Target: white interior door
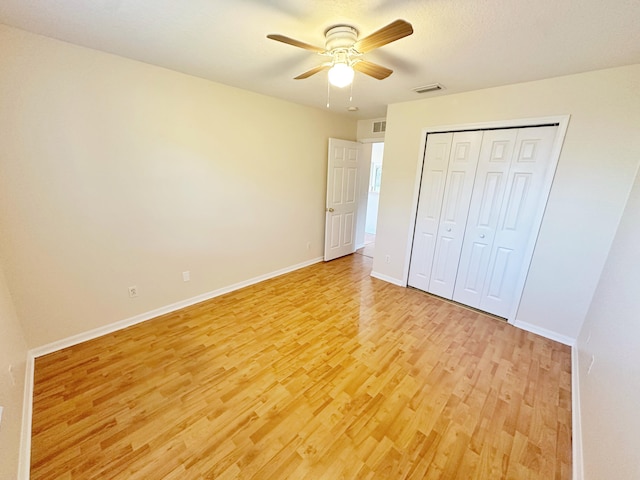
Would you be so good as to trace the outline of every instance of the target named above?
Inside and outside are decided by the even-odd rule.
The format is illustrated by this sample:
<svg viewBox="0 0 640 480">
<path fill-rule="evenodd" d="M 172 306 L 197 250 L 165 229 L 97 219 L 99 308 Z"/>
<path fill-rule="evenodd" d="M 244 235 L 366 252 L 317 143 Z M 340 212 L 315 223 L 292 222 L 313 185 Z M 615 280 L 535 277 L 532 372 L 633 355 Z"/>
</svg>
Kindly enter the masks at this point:
<svg viewBox="0 0 640 480">
<path fill-rule="evenodd" d="M 528 243 L 536 233 L 532 220 L 541 202 L 546 200 L 548 193 L 544 188 L 546 174 L 551 165 L 551 153 L 558 126 L 553 126 L 519 129 L 513 158 L 507 180 L 505 193 L 500 212 L 485 283 L 479 308 L 502 317 L 507 317 L 513 304 L 517 280 L 523 269 L 528 266 L 524 264 L 524 255 Z"/>
<path fill-rule="evenodd" d="M 434 255 L 439 222 L 448 167 L 453 133 L 438 133 L 429 135 L 425 151 L 413 243 L 413 247 L 410 265 L 408 284 L 424 291 L 428 290 Z"/>
<path fill-rule="evenodd" d="M 329 142 L 325 228 L 325 239 L 324 260 L 326 261 L 350 254 L 355 251 L 355 240 L 358 203 L 358 162 L 360 154 L 360 144 L 356 142 L 330 138 Z"/>
<path fill-rule="evenodd" d="M 432 267 L 428 291 L 437 295 L 451 299 L 453 294 L 469 207 L 482 139 L 482 131 L 470 131 L 453 133 L 453 138 L 442 206 L 439 221 Z"/>
<path fill-rule="evenodd" d="M 497 227 L 518 131 L 514 128 L 504 130 L 493 130 L 484 132 L 474 186 L 473 190 L 453 298 L 456 301 L 474 307 L 479 308 Z"/>
</svg>

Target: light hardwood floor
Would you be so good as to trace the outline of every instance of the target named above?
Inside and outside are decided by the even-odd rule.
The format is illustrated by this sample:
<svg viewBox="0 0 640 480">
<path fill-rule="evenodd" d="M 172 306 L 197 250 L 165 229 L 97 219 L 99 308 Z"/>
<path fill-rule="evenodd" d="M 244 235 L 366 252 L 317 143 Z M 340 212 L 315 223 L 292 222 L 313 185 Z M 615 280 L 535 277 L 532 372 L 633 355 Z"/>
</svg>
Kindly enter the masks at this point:
<svg viewBox="0 0 640 480">
<path fill-rule="evenodd" d="M 571 471 L 571 421 L 570 348 L 521 330 L 489 316 L 449 303 L 415 290 L 398 287 L 369 277 L 371 258 L 354 255 L 323 264 L 318 264 L 55 353 L 36 359 L 32 448 L 32 479 L 415 479 L 569 479 Z"/>
</svg>

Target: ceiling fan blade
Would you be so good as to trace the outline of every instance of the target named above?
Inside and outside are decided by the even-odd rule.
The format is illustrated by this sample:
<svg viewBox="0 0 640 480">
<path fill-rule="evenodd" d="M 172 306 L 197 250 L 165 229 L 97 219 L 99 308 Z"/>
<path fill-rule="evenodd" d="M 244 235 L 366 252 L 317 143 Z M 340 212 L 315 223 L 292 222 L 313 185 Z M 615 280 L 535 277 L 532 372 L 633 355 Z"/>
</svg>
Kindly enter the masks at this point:
<svg viewBox="0 0 640 480">
<path fill-rule="evenodd" d="M 308 50 L 319 53 L 324 53 L 325 49 L 308 44 L 282 35 L 276 34 L 268 34 L 267 38 L 287 44 Z"/>
<path fill-rule="evenodd" d="M 323 70 L 329 69 L 331 65 L 323 64 L 322 64 L 295 77 L 294 79 L 298 80 L 299 79 L 305 79 Z"/>
<path fill-rule="evenodd" d="M 413 30 L 412 25 L 404 20 L 399 19 L 360 40 L 356 42 L 354 46 L 357 51 L 361 53 L 366 53 L 372 50 L 412 34 Z"/>
<path fill-rule="evenodd" d="M 353 69 L 377 79 L 381 80 L 386 78 L 393 73 L 393 70 L 387 68 L 377 64 L 367 61 L 362 60 L 357 62 L 352 65 Z"/>
</svg>

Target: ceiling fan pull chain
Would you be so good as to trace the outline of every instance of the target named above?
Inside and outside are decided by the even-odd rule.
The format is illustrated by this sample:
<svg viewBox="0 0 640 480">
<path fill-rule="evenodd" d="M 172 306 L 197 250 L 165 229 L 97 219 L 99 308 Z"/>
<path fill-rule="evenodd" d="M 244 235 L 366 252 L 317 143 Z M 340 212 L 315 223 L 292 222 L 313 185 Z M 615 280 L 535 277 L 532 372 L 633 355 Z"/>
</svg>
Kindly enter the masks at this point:
<svg viewBox="0 0 640 480">
<path fill-rule="evenodd" d="M 327 80 L 327 105 L 326 103 L 327 108 L 330 108 L 330 91 L 331 91 L 330 87 L 330 83 L 328 79 Z"/>
</svg>

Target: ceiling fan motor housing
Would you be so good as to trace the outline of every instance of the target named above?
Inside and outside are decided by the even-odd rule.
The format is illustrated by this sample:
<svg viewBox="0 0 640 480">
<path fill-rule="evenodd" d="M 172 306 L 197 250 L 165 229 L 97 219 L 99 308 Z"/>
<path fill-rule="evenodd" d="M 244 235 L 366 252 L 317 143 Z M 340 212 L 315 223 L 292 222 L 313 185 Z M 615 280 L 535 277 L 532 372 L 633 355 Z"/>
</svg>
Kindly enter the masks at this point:
<svg viewBox="0 0 640 480">
<path fill-rule="evenodd" d="M 352 79 L 353 69 L 378 80 L 386 79 L 393 71 L 380 65 L 362 59 L 361 56 L 375 49 L 405 37 L 413 33 L 412 25 L 402 19 L 398 19 L 362 39 L 358 39 L 359 32 L 355 27 L 345 24 L 334 25 L 325 31 L 325 49 L 278 34 L 268 34 L 267 38 L 317 53 L 330 58 L 327 62 L 321 64 L 295 77 L 296 80 L 305 79 L 322 71 L 329 69 L 329 75 L 333 70 L 334 76 L 339 67 L 344 71 L 349 73 Z"/>
<path fill-rule="evenodd" d="M 337 49 L 351 49 L 357 40 L 358 32 L 354 27 L 347 25 L 338 25 L 328 29 L 325 33 L 326 40 L 325 45 L 326 50 L 330 52 Z"/>
</svg>

